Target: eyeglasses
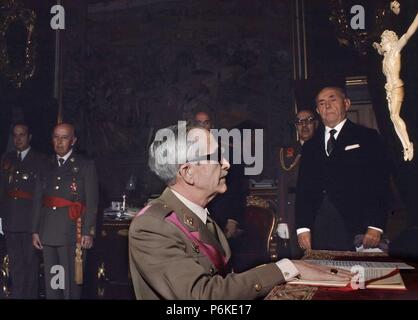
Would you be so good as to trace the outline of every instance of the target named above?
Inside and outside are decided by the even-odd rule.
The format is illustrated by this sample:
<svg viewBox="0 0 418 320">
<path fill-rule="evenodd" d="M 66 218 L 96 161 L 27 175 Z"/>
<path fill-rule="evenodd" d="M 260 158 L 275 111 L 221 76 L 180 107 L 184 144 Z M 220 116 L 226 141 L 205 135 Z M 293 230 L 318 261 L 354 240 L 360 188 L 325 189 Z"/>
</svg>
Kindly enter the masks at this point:
<svg viewBox="0 0 418 320">
<path fill-rule="evenodd" d="M 309 118 L 301 119 L 295 119 L 294 124 L 297 126 L 307 125 L 312 124 L 315 120 L 315 118 L 313 117 L 307 117 Z"/>
<path fill-rule="evenodd" d="M 224 159 L 224 148 L 217 148 L 213 153 L 199 156 L 191 159 L 188 159 L 187 162 L 198 162 L 198 164 L 203 161 L 208 161 L 216 162 L 220 164 L 221 164 L 223 159 Z"/>
</svg>

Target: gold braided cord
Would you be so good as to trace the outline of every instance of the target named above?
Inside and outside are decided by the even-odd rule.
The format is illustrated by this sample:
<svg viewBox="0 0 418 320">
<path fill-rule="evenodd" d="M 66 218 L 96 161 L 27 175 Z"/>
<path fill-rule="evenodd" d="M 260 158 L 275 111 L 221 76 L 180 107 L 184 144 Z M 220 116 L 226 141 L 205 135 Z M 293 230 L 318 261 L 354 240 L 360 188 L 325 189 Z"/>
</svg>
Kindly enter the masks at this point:
<svg viewBox="0 0 418 320">
<path fill-rule="evenodd" d="M 280 163 L 282 168 L 286 171 L 291 171 L 298 163 L 302 155 L 298 154 L 292 164 L 288 167 L 287 168 L 284 162 L 283 149 L 282 147 L 280 150 Z"/>
</svg>

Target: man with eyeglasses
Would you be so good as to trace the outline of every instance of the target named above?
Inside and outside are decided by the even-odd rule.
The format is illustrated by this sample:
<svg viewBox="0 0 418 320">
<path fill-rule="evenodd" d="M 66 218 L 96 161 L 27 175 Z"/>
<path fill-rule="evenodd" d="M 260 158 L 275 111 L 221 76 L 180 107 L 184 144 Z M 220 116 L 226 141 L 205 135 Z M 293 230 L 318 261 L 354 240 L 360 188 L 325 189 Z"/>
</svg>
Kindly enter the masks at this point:
<svg viewBox="0 0 418 320">
<path fill-rule="evenodd" d="M 152 201 L 138 213 L 130 225 L 129 238 L 130 271 L 137 299 L 253 299 L 263 297 L 276 285 L 297 277 L 314 280 L 349 280 L 351 276 L 349 272 L 342 270 L 331 272 L 329 268 L 314 266 L 304 262 L 284 259 L 277 262 L 263 265 L 239 274 L 230 272 L 229 261 L 231 253 L 224 233 L 212 219 L 206 208 L 209 202 L 219 194 L 228 190 L 225 181 L 230 165 L 224 158 L 217 158 L 219 147 L 214 135 L 202 128 L 194 127 L 187 128 L 181 124 L 162 129 L 157 132 L 154 140 L 149 149 L 149 168 L 167 184 L 167 188 L 158 199 Z"/>
<path fill-rule="evenodd" d="M 303 144 L 307 141 L 312 138 L 318 125 L 318 121 L 312 111 L 308 109 L 302 109 L 295 115 L 294 124 L 296 131 L 296 140 L 289 144 L 280 148 L 279 153 L 278 185 L 279 189 L 279 219 L 282 224 L 278 230 L 278 236 L 281 238 L 278 253 L 280 257 L 300 257 L 302 253 L 298 245 L 294 223 L 294 216 L 297 176 L 298 176 L 299 167 Z"/>
<path fill-rule="evenodd" d="M 209 130 L 213 128 L 213 125 L 210 116 L 207 112 L 203 111 L 200 111 L 195 114 L 193 121 L 196 126 L 199 126 L 204 128 L 207 130 Z"/>
</svg>

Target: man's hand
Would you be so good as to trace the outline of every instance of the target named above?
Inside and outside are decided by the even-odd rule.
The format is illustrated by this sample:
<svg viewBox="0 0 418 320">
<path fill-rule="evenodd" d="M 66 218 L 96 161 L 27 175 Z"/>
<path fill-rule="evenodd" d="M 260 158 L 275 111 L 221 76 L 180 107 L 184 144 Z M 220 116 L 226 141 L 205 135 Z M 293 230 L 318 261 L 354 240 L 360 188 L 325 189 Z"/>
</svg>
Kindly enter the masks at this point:
<svg viewBox="0 0 418 320">
<path fill-rule="evenodd" d="M 86 236 L 82 236 L 81 241 L 81 247 L 84 249 L 90 249 L 93 245 L 93 238 L 94 237 L 90 236 L 84 235 Z"/>
<path fill-rule="evenodd" d="M 369 228 L 368 229 L 366 233 L 363 238 L 363 247 L 366 248 L 372 248 L 377 247 L 380 241 L 381 237 L 381 232 L 377 230 Z"/>
<path fill-rule="evenodd" d="M 310 249 L 311 249 L 311 232 L 310 234 L 309 230 L 298 235 L 298 241 L 300 248 L 305 250 Z"/>
<path fill-rule="evenodd" d="M 43 248 L 42 244 L 40 240 L 39 234 L 37 233 L 33 233 L 32 236 L 32 243 L 35 248 L 39 250 L 42 250 Z"/>
<path fill-rule="evenodd" d="M 225 225 L 224 232 L 227 239 L 228 239 L 236 237 L 240 234 L 238 226 L 238 222 L 234 221 L 236 220 L 228 219 L 227 222 L 226 227 Z"/>
<path fill-rule="evenodd" d="M 335 268 L 312 264 L 305 262 L 301 260 L 293 260 L 295 267 L 299 270 L 300 274 L 300 278 L 304 280 L 330 281 L 350 281 L 354 274 L 349 271 L 343 269 Z"/>
</svg>

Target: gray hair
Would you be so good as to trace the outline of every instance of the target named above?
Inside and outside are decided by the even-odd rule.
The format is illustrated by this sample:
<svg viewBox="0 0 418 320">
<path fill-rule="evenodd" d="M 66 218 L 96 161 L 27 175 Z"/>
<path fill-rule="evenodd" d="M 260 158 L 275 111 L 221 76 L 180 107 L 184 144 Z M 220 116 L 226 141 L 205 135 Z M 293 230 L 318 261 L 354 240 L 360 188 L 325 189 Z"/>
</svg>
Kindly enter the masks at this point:
<svg viewBox="0 0 418 320">
<path fill-rule="evenodd" d="M 196 141 L 192 141 L 187 138 L 189 132 L 197 127 L 193 125 L 186 125 L 186 121 L 180 121 L 177 125 L 170 126 L 157 131 L 154 140 L 149 148 L 149 153 L 148 166 L 154 173 L 168 185 L 174 184 L 178 172 L 181 165 L 187 162 L 187 159 L 192 159 L 192 152 L 198 152 Z"/>
</svg>

